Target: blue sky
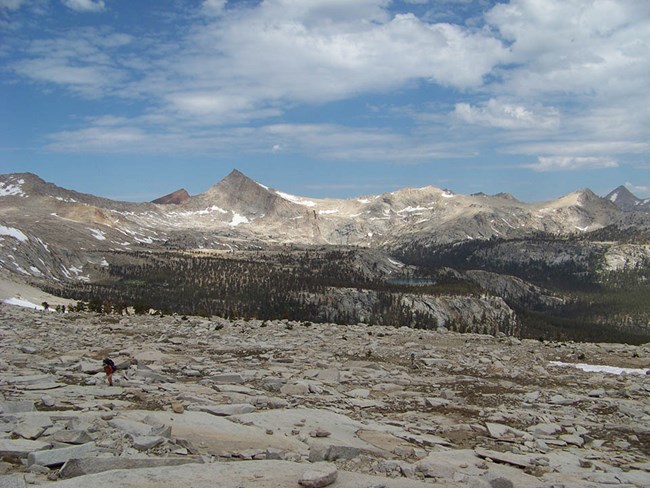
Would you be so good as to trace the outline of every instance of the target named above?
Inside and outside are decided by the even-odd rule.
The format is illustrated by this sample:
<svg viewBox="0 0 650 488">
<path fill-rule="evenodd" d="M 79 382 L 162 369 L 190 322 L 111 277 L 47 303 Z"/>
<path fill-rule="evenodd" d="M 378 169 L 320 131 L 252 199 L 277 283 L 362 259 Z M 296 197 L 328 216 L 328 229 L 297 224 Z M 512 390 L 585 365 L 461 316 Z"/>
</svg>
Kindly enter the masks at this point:
<svg viewBox="0 0 650 488">
<path fill-rule="evenodd" d="M 236 167 L 261 183 L 295 194 L 316 197 L 351 197 L 431 184 L 463 194 L 508 192 L 525 201 L 547 200 L 587 186 L 602 196 L 622 183 L 640 197 L 650 197 L 650 4 L 647 0 L 209 0 L 0 0 L 0 173 L 32 172 L 63 187 L 116 199 L 146 201 L 183 187 L 193 194 L 202 193 Z"/>
</svg>

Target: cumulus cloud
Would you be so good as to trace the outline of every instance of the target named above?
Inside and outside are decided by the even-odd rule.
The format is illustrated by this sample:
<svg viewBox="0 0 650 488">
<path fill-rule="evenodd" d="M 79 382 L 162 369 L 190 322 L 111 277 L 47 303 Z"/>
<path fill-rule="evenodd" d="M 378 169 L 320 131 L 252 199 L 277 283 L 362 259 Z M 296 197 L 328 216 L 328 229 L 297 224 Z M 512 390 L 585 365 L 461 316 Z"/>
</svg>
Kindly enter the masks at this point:
<svg viewBox="0 0 650 488">
<path fill-rule="evenodd" d="M 105 10 L 105 4 L 103 0 L 61 0 L 62 4 L 69 8 L 78 12 L 99 12 Z"/>
<path fill-rule="evenodd" d="M 449 24 L 429 24 L 410 14 L 388 15 L 386 0 L 363 0 L 353 3 L 343 0 L 268 0 L 255 7 L 226 9 L 220 16 L 195 29 L 187 40 L 192 52 L 181 52 L 168 64 L 167 85 L 157 87 L 167 91 L 170 85 L 185 88 L 184 92 L 176 91 L 172 97 L 164 95 L 174 110 L 196 112 L 195 100 L 203 100 L 218 113 L 235 101 L 233 108 L 238 111 L 241 107 L 253 114 L 279 104 L 286 106 L 296 103 L 322 103 L 349 98 L 367 92 L 379 93 L 394 89 L 416 80 L 462 88 L 481 86 L 484 77 L 506 54 L 501 42 L 482 32 L 474 32 Z"/>
<path fill-rule="evenodd" d="M 23 58 L 10 65 L 10 69 L 15 73 L 41 83 L 48 83 L 63 86 L 74 92 L 90 97 L 102 96 L 123 88 L 122 84 L 128 79 L 128 70 L 116 64 L 112 59 L 115 52 L 132 41 L 132 37 L 122 34 L 105 34 L 92 29 L 85 29 L 55 40 L 34 40 L 27 44 Z"/>
<path fill-rule="evenodd" d="M 647 68 L 650 58 L 648 43 L 650 37 L 649 4 L 643 0 L 601 0 L 597 1 L 565 0 L 512 0 L 507 3 L 499 3 L 486 14 L 486 20 L 510 45 L 510 62 L 517 63 L 516 67 L 501 72 L 505 81 L 502 87 L 510 92 L 525 95 L 556 93 L 571 93 L 585 97 L 610 96 L 626 92 L 633 87 L 647 86 L 650 78 Z"/>
<path fill-rule="evenodd" d="M 6 65 L 17 75 L 42 84 L 66 88 L 75 95 L 137 99 L 144 104 L 140 116 L 103 125 L 107 137 L 100 138 L 99 119 L 70 132 L 54 134 L 48 147 L 53 150 L 110 147 L 110 134 L 123 141 L 118 150 L 157 150 L 162 147 L 187 151 L 230 147 L 266 153 L 273 148 L 337 159 L 424 161 L 458 155 L 453 128 L 472 134 L 471 149 L 464 138 L 461 150 L 470 155 L 484 151 L 516 154 L 535 171 L 604 168 L 626 163 L 626 156 L 650 151 L 650 91 L 650 4 L 645 0 L 508 0 L 487 8 L 484 1 L 461 0 L 472 13 L 471 22 L 438 22 L 408 11 L 423 11 L 422 0 L 398 3 L 387 0 L 270 0 L 259 2 L 203 0 L 171 42 L 133 37 L 110 30 L 77 30 L 49 39 L 26 38 L 21 58 Z M 318 113 L 329 102 L 420 89 L 412 106 L 400 107 L 381 99 L 375 105 L 389 108 L 366 114 L 367 129 L 344 127 L 340 119 L 302 118 L 300 123 L 283 123 L 282 116 L 297 108 L 301 114 Z M 97 11 L 107 8 L 103 0 L 60 0 L 77 11 Z M 0 9 L 18 9 L 25 0 L 0 0 Z M 434 2 L 443 9 L 458 1 Z"/>
<path fill-rule="evenodd" d="M 454 114 L 458 119 L 466 123 L 506 129 L 539 129 L 550 130 L 559 128 L 559 114 L 557 109 L 541 107 L 530 108 L 522 104 L 509 102 L 495 99 L 491 99 L 486 103 L 475 106 L 465 103 L 456 103 Z"/>
<path fill-rule="evenodd" d="M 610 168 L 619 166 L 616 160 L 604 157 L 591 157 L 569 156 L 540 156 L 537 162 L 525 166 L 539 172 L 562 171 L 570 171 L 590 169 Z"/>
</svg>

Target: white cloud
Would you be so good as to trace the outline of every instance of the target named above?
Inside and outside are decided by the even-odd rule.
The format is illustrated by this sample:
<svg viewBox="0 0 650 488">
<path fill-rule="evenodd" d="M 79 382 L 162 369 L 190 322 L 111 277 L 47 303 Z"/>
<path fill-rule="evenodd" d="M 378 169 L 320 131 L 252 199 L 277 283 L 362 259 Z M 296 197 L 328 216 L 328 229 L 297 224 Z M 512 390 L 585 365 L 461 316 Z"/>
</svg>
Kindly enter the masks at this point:
<svg viewBox="0 0 650 488">
<path fill-rule="evenodd" d="M 179 52 L 168 61 L 164 84 L 150 84 L 160 97 L 169 101 L 171 110 L 196 115 L 198 104 L 202 116 L 243 110 L 253 115 L 264 114 L 272 107 L 271 115 L 278 115 L 277 109 L 297 103 L 322 103 L 349 98 L 362 93 L 388 91 L 418 80 L 463 88 L 480 86 L 484 77 L 506 54 L 501 42 L 482 32 L 473 32 L 448 24 L 428 24 L 409 14 L 389 17 L 384 0 L 367 0 L 351 3 L 346 0 L 269 0 L 253 8 L 225 9 L 219 17 L 197 27 L 185 42 L 191 49 Z"/>
<path fill-rule="evenodd" d="M 558 110 L 554 108 L 539 107 L 531 108 L 519 103 L 513 103 L 492 98 L 486 103 L 477 106 L 473 106 L 467 103 L 456 103 L 454 115 L 463 122 L 471 124 L 507 129 L 536 129 L 553 130 L 558 128 L 560 123 Z"/>
<path fill-rule="evenodd" d="M 27 2 L 27 0 L 0 0 L 0 9 L 5 9 L 13 11 L 18 10 L 21 6 Z"/>
<path fill-rule="evenodd" d="M 391 0 L 271 0 L 251 2 L 204 0 L 171 42 L 160 41 L 153 32 L 139 39 L 109 30 L 79 29 L 52 39 L 26 40 L 22 58 L 8 65 L 15 74 L 43 84 L 59 86 L 86 97 L 112 97 L 136 99 L 143 104 L 139 115 L 128 118 L 107 115 L 52 135 L 47 149 L 61 151 L 161 151 L 239 150 L 269 154 L 279 147 L 283 153 L 315 154 L 332 159 L 423 161 L 458 156 L 458 147 L 470 157 L 484 150 L 520 155 L 522 161 L 538 161 L 526 167 L 541 171 L 602 167 L 628 164 L 626 157 L 650 152 L 650 68 L 650 7 L 646 0 L 518 0 L 498 3 L 485 13 L 485 27 L 476 19 L 466 23 L 431 22 L 408 13 L 395 14 Z M 378 100 L 375 106 L 389 108 L 361 114 L 369 128 L 344 127 L 340 119 L 302 118 L 300 123 L 283 123 L 282 115 L 298 107 L 301 114 L 320 114 L 323 104 L 370 94 L 405 93 L 415 86 L 431 96 L 431 100 L 418 99 L 411 107 L 394 107 L 392 101 Z M 67 6 L 88 11 L 105 9 L 105 1 L 65 0 Z M 0 0 L 0 8 L 19 8 L 23 0 Z M 458 1 L 429 2 L 445 9 Z M 462 0 L 462 4 L 472 3 L 472 13 L 485 2 Z M 400 125 L 407 116 L 414 122 L 408 129 Z M 437 98 L 439 89 L 448 99 Z"/>
<path fill-rule="evenodd" d="M 647 67 L 650 60 L 650 25 L 648 3 L 644 0 L 512 0 L 508 3 L 499 3 L 487 13 L 486 19 L 510 43 L 511 63 L 518 63 L 514 68 L 500 71 L 506 82 L 501 87 L 511 93 L 532 96 L 555 93 L 564 94 L 570 93 L 590 98 L 596 96 L 613 96 L 646 86 L 650 81 L 650 73 Z"/>
<path fill-rule="evenodd" d="M 24 58 L 10 65 L 14 73 L 41 83 L 49 83 L 66 87 L 72 91 L 87 96 L 97 97 L 122 89 L 129 76 L 128 70 L 116 64 L 112 59 L 117 51 L 133 41 L 130 35 L 101 33 L 93 29 L 83 29 L 71 33 L 66 36 L 52 40 L 34 40 L 26 45 Z"/>
<path fill-rule="evenodd" d="M 202 10 L 205 15 L 212 16 L 218 16 L 222 14 L 227 3 L 227 0 L 204 0 L 202 6 Z"/>
<path fill-rule="evenodd" d="M 599 157 L 560 156 L 539 156 L 538 162 L 525 166 L 539 172 L 562 171 L 569 171 L 618 167 L 618 163 L 614 160 L 609 158 Z"/>
<path fill-rule="evenodd" d="M 61 0 L 62 4 L 69 8 L 78 12 L 99 12 L 105 10 L 105 4 L 103 0 Z"/>
</svg>

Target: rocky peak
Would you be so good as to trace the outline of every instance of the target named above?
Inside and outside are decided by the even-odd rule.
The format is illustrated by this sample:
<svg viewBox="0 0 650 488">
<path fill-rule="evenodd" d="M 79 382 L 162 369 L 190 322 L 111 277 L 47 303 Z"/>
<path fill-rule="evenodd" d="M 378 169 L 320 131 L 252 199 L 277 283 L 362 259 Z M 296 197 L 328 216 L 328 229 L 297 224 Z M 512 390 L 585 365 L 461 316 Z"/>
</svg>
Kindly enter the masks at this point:
<svg viewBox="0 0 650 488">
<path fill-rule="evenodd" d="M 168 204 L 181 205 L 187 202 L 191 198 L 188 192 L 184 189 L 180 189 L 176 191 L 159 198 L 152 201 L 152 203 L 159 204 Z"/>
<path fill-rule="evenodd" d="M 204 204 L 212 205 L 216 205 L 223 209 L 235 211 L 244 215 L 255 217 L 271 213 L 273 209 L 281 198 L 273 190 L 258 183 L 241 172 L 235 169 L 218 183 L 199 196 L 199 200 Z"/>
<path fill-rule="evenodd" d="M 624 211 L 650 210 L 650 200 L 643 200 L 637 197 L 623 185 L 621 185 L 604 197 L 611 201 L 618 207 Z"/>
</svg>

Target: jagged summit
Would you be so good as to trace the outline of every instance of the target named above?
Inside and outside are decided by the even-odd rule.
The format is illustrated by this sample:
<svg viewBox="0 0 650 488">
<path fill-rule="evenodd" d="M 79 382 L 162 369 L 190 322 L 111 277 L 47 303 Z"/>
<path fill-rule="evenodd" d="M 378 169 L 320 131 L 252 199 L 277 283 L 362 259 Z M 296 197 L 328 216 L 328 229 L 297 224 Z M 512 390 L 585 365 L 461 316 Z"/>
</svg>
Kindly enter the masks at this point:
<svg viewBox="0 0 650 488">
<path fill-rule="evenodd" d="M 650 211 L 650 199 L 641 199 L 636 196 L 625 186 L 621 185 L 604 197 L 609 200 L 622 210 L 627 212 L 634 211 Z"/>
<path fill-rule="evenodd" d="M 188 192 L 183 188 L 154 200 L 150 203 L 167 205 L 170 204 L 177 205 L 181 205 L 185 203 L 190 200 L 190 196 Z"/>
</svg>

